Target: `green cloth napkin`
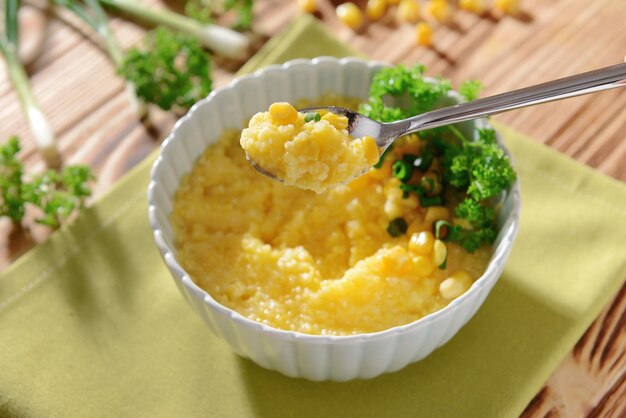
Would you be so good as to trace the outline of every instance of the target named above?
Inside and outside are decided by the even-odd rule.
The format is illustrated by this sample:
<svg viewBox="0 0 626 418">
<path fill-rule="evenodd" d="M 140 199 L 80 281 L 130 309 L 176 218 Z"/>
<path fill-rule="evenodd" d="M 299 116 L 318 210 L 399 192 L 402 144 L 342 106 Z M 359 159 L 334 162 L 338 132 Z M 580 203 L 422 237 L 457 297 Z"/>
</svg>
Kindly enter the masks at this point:
<svg viewBox="0 0 626 418">
<path fill-rule="evenodd" d="M 515 157 L 522 185 L 523 207 L 519 237 L 504 274 L 478 313 L 449 343 L 424 360 L 395 373 L 373 379 L 341 383 L 316 383 L 290 378 L 263 369 L 233 354 L 226 344 L 214 337 L 185 303 L 156 251 L 147 217 L 146 191 L 152 157 L 143 162 L 73 224 L 53 235 L 52 239 L 25 255 L 0 276 L 0 416 L 118 417 L 259 416 L 281 417 L 334 416 L 517 417 L 588 326 L 617 291 L 626 275 L 626 186 L 577 163 L 506 128 L 500 128 Z M 299 56 L 350 55 L 354 52 L 330 37 L 319 23 L 303 17 L 270 43 L 245 70 Z"/>
</svg>

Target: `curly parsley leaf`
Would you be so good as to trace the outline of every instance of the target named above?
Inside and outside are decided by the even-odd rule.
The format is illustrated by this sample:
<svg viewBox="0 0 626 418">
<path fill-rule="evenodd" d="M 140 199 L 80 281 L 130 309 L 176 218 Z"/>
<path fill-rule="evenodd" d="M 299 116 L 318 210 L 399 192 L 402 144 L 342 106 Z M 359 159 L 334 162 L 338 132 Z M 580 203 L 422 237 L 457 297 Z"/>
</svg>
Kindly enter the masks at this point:
<svg viewBox="0 0 626 418">
<path fill-rule="evenodd" d="M 22 180 L 23 170 L 23 166 L 16 156 L 20 150 L 19 139 L 16 136 L 9 138 L 6 144 L 0 147 L 0 193 L 2 200 L 0 207 L 0 216 L 6 216 L 15 222 L 19 222 L 23 218 L 25 211 L 25 203 L 22 197 L 22 189 L 23 185 Z"/>
<path fill-rule="evenodd" d="M 91 193 L 88 183 L 95 178 L 87 166 L 67 166 L 60 172 L 49 170 L 38 176 L 34 176 L 28 181 L 24 180 L 24 165 L 15 157 L 20 149 L 18 137 L 12 137 L 0 149 L 0 193 L 2 200 L 0 207 L 0 216 L 7 216 L 15 222 L 22 221 L 27 203 L 36 206 L 42 211 L 36 222 L 55 228 L 75 211 L 83 208 L 86 199 Z"/>
<path fill-rule="evenodd" d="M 33 177 L 32 182 L 24 184 L 23 195 L 24 200 L 37 206 L 41 209 L 42 215 L 35 221 L 55 229 L 76 210 L 84 208 L 86 198 L 92 194 L 87 183 L 95 178 L 87 166 L 67 166 L 60 172 L 49 170 L 38 176 Z"/>
<path fill-rule="evenodd" d="M 395 67 L 381 69 L 374 77 L 371 83 L 368 101 L 360 106 L 359 112 L 373 119 L 384 122 L 389 122 L 413 116 L 433 109 L 447 94 L 451 88 L 450 81 L 441 79 L 435 84 L 424 79 L 425 67 L 420 65 L 409 67 L 399 65 Z"/>
<path fill-rule="evenodd" d="M 467 194 L 476 200 L 484 200 L 498 195 L 515 181 L 516 175 L 504 151 L 497 145 L 495 133 L 492 129 L 479 130 L 477 141 L 465 141 L 459 146 L 449 146 L 444 152 L 444 164 L 446 168 L 444 172 L 444 178 L 455 187 L 462 190 L 467 190 Z"/>
<path fill-rule="evenodd" d="M 478 98 L 480 93 L 482 89 L 482 82 L 475 80 L 467 80 L 460 85 L 459 89 L 459 93 L 468 101 L 472 101 Z"/>
<path fill-rule="evenodd" d="M 144 37 L 144 46 L 142 50 L 135 48 L 129 50 L 118 70 L 119 74 L 134 84 L 138 96 L 147 102 L 155 104 L 165 110 L 169 110 L 173 108 L 186 109 L 209 94 L 212 88 L 212 81 L 210 69 L 210 55 L 203 48 L 198 40 L 189 36 L 169 30 L 163 27 L 159 27 Z"/>
<path fill-rule="evenodd" d="M 485 244 L 492 244 L 496 237 L 496 230 L 492 227 L 488 227 L 481 229 L 474 230 L 472 229 L 465 229 L 456 224 L 451 230 L 447 238 L 448 241 L 456 242 L 464 248 L 468 252 L 472 253 Z"/>
<path fill-rule="evenodd" d="M 466 198 L 458 204 L 455 210 L 455 215 L 456 217 L 465 219 L 477 228 L 492 226 L 495 218 L 495 210 L 491 207 L 482 204 L 470 198 Z"/>
<path fill-rule="evenodd" d="M 420 132 L 420 137 L 427 142 L 422 148 L 420 155 L 408 155 L 394 164 L 394 174 L 401 182 L 399 186 L 405 198 L 412 192 L 418 195 L 421 207 L 442 205 L 446 196 L 442 193 L 429 197 L 423 184 L 416 185 L 408 182 L 411 176 L 405 164 L 405 157 L 410 157 L 411 167 L 426 173 L 433 159 L 438 159 L 443 169 L 442 188 L 458 195 L 462 199 L 455 209 L 455 217 L 466 220 L 462 225 L 445 222 L 445 239 L 457 243 L 471 253 L 483 245 L 492 243 L 496 236 L 495 221 L 495 210 L 485 202 L 500 194 L 515 181 L 516 175 L 506 155 L 497 143 L 495 130 L 489 129 L 477 130 L 476 140 L 468 140 L 454 125 Z M 423 66 L 406 67 L 400 66 L 382 69 L 373 77 L 368 101 L 360 106 L 360 112 L 373 119 L 388 122 L 406 118 L 432 110 L 442 103 L 450 90 L 450 81 L 440 79 L 434 83 L 425 79 Z M 460 86 L 459 91 L 469 101 L 476 99 L 481 89 L 479 81 L 467 81 Z M 384 154 L 377 165 L 382 165 Z"/>
</svg>

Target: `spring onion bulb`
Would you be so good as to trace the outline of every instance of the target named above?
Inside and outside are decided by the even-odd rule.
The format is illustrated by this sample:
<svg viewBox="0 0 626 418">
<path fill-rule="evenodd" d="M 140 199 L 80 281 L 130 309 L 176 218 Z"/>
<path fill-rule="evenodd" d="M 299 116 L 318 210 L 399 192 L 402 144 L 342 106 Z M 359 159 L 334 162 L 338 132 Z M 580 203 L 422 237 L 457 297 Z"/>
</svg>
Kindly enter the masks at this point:
<svg viewBox="0 0 626 418">
<path fill-rule="evenodd" d="M 59 168 L 61 160 L 55 141 L 55 136 L 51 126 L 45 115 L 39 106 L 33 93 L 25 70 L 18 56 L 15 44 L 10 42 L 4 35 L 0 34 L 0 51 L 5 58 L 8 72 L 23 109 L 29 127 L 35 141 L 37 147 L 43 156 L 47 166 L 53 168 Z"/>
</svg>

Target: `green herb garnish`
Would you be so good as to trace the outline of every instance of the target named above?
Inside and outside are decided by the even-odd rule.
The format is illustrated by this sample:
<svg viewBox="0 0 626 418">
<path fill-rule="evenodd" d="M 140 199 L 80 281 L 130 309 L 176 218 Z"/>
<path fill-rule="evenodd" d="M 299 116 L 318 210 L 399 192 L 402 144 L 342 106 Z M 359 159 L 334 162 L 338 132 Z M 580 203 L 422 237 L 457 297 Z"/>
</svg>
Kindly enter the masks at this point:
<svg viewBox="0 0 626 418">
<path fill-rule="evenodd" d="M 425 208 L 433 206 L 439 206 L 443 205 L 443 198 L 440 196 L 434 196 L 418 195 L 421 207 Z"/>
<path fill-rule="evenodd" d="M 467 198 L 460 202 L 455 209 L 455 216 L 466 219 L 468 221 L 474 226 L 479 228 L 492 226 L 495 218 L 495 210 L 491 207 L 486 206 L 470 198 Z"/>
<path fill-rule="evenodd" d="M 472 101 L 478 98 L 479 94 L 482 89 L 482 82 L 475 80 L 467 80 L 460 85 L 459 89 L 459 93 L 468 101 Z"/>
<path fill-rule="evenodd" d="M 413 116 L 433 109 L 447 94 L 451 88 L 449 81 L 441 79 L 438 83 L 432 83 L 425 80 L 423 76 L 426 67 L 419 65 L 408 68 L 402 65 L 394 67 L 381 69 L 373 78 L 370 88 L 368 101 L 360 106 L 359 111 L 370 118 L 383 122 L 389 122 Z M 396 103 L 388 104 L 390 96 Z"/>
<path fill-rule="evenodd" d="M 455 217 L 466 221 L 462 226 L 441 220 L 435 224 L 435 234 L 440 239 L 457 243 L 471 253 L 483 245 L 492 243 L 496 237 L 495 220 L 495 211 L 491 206 L 491 199 L 498 196 L 515 181 L 516 175 L 506 155 L 497 144 L 495 131 L 491 129 L 476 130 L 475 138 L 467 139 L 459 129 L 453 126 L 420 132 L 420 137 L 426 141 L 419 155 L 407 154 L 393 164 L 393 175 L 401 181 L 400 188 L 405 199 L 412 193 L 417 194 L 422 208 L 443 205 L 444 199 L 459 203 L 454 209 Z M 369 100 L 360 107 L 360 111 L 369 117 L 384 122 L 399 120 L 432 110 L 441 105 L 451 88 L 448 80 L 440 79 L 434 83 L 425 80 L 423 75 L 425 70 L 423 66 L 408 67 L 400 66 L 383 69 L 372 79 Z M 418 185 L 409 184 L 410 174 L 415 168 L 425 172 L 429 170 L 436 159 L 441 166 L 441 176 L 437 175 L 440 185 L 432 177 L 424 177 Z M 482 85 L 476 81 L 468 81 L 459 86 L 459 92 L 469 101 L 477 99 Z M 398 218 L 390 223 L 388 230 L 390 234 L 397 233 L 397 228 L 391 226 Z M 381 167 L 385 153 L 377 165 Z"/>
<path fill-rule="evenodd" d="M 25 212 L 24 201 L 22 197 L 22 187 L 23 189 L 22 177 L 24 169 L 22 163 L 18 160 L 16 156 L 20 149 L 18 138 L 14 136 L 10 138 L 4 146 L 0 147 L 0 193 L 2 200 L 0 207 L 0 216 L 6 216 L 15 222 L 19 222 L 23 217 Z"/>
<path fill-rule="evenodd" d="M 405 161 L 403 160 L 396 160 L 392 166 L 392 172 L 393 176 L 404 182 L 409 180 L 412 176 L 413 170 L 413 166 Z"/>
<path fill-rule="evenodd" d="M 406 233 L 408 226 L 406 222 L 401 216 L 392 220 L 387 227 L 387 231 L 391 237 L 397 237 Z"/>
<path fill-rule="evenodd" d="M 117 71 L 135 86 L 137 95 L 147 102 L 155 104 L 165 110 L 176 108 L 183 110 L 187 108 L 210 93 L 212 88 L 212 79 L 210 73 L 210 57 L 198 40 L 189 36 L 161 27 L 149 33 L 144 39 L 144 48 L 140 50 L 136 48 L 129 50 Z"/>
<path fill-rule="evenodd" d="M 444 152 L 444 179 L 458 189 L 466 191 L 469 196 L 478 201 L 488 199 L 498 195 L 515 181 L 516 175 L 505 153 L 497 145 L 495 133 L 492 129 L 478 130 L 478 138 L 474 141 L 465 140 L 460 145 L 450 144 Z"/>
<path fill-rule="evenodd" d="M 60 172 L 53 170 L 48 170 L 37 176 L 33 176 L 29 182 L 24 179 L 24 165 L 15 157 L 20 149 L 18 137 L 12 137 L 0 149 L 0 195 L 3 201 L 0 205 L 0 216 L 6 216 L 15 222 L 20 222 L 23 218 L 27 204 L 31 204 L 40 208 L 41 214 L 36 222 L 55 228 L 77 210 L 84 208 L 85 199 L 92 194 L 87 184 L 95 178 L 87 166 L 67 166 Z"/>
<path fill-rule="evenodd" d="M 467 220 L 471 225 L 471 229 L 464 229 L 456 224 L 451 230 L 448 239 L 461 245 L 469 252 L 473 252 L 482 245 L 492 243 L 496 236 L 495 223 L 495 210 L 470 198 L 465 198 L 455 209 L 455 217 Z"/>
<path fill-rule="evenodd" d="M 425 194 L 430 196 L 431 195 L 438 194 L 437 191 L 439 184 L 438 180 L 428 176 L 423 176 L 420 181 L 420 185 L 424 191 Z"/>
<path fill-rule="evenodd" d="M 435 222 L 434 227 L 435 232 L 434 234 L 436 239 L 443 240 L 445 241 L 448 236 L 450 232 L 454 227 L 450 222 L 443 220 L 439 220 Z"/>
<path fill-rule="evenodd" d="M 381 155 L 379 161 L 372 167 L 378 169 L 379 169 L 382 167 L 385 157 L 390 153 L 393 148 L 393 144 L 392 144 L 386 148 Z"/>
<path fill-rule="evenodd" d="M 305 114 L 305 118 L 304 119 L 306 123 L 307 123 L 311 121 L 317 122 L 321 120 L 321 117 L 319 113 L 315 112 L 309 112 Z"/>
<path fill-rule="evenodd" d="M 445 270 L 447 266 L 447 257 L 448 259 L 447 254 L 443 262 L 439 265 L 439 269 L 441 270 Z"/>
<path fill-rule="evenodd" d="M 432 163 L 434 159 L 434 154 L 428 150 L 424 150 L 415 162 L 416 167 L 423 171 L 427 171 Z"/>
</svg>

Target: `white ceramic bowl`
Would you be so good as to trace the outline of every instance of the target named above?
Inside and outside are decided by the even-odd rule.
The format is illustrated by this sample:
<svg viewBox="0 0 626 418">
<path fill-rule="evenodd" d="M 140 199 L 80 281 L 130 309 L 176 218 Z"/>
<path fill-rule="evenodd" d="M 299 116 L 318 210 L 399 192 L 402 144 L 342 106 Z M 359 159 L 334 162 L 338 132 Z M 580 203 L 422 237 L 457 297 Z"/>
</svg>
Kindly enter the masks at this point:
<svg viewBox="0 0 626 418">
<path fill-rule="evenodd" d="M 344 96 L 366 99 L 372 75 L 385 64 L 368 62 L 356 59 L 340 59 L 323 57 L 310 60 L 295 60 L 282 65 L 270 66 L 251 75 L 240 77 L 224 88 L 220 88 L 198 103 L 176 125 L 161 147 L 160 155 L 154 164 L 148 192 L 149 216 L 157 246 L 182 295 L 215 334 L 227 342 L 235 352 L 268 369 L 276 370 L 288 376 L 305 378 L 316 381 L 327 380 L 344 381 L 357 378 L 368 378 L 398 370 L 429 355 L 432 351 L 449 341 L 480 307 L 501 274 L 517 233 L 520 207 L 519 185 L 515 184 L 506 194 L 498 220 L 499 233 L 494 248 L 494 253 L 486 271 L 467 292 L 442 309 L 412 323 L 379 332 L 349 336 L 321 336 L 281 330 L 253 321 L 219 304 L 206 292 L 197 286 L 177 261 L 169 217 L 172 209 L 172 199 L 183 175 L 191 170 L 196 158 L 228 128 L 243 128 L 243 123 L 256 112 L 266 110 L 271 103 L 278 101 L 292 102 L 302 98 L 314 99 L 330 91 Z M 475 122 L 484 126 L 488 123 L 483 120 Z M 453 101 L 460 97 L 452 93 Z"/>
</svg>

